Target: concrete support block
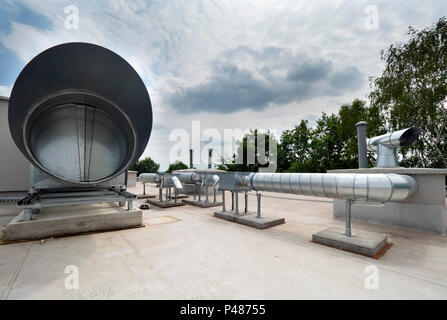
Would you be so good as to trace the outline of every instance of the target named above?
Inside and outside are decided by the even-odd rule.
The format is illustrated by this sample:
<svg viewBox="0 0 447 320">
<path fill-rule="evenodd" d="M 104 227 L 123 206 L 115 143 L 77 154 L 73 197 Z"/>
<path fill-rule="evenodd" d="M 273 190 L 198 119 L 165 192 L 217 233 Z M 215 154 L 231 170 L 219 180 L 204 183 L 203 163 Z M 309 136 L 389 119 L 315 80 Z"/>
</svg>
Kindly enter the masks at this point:
<svg viewBox="0 0 447 320">
<path fill-rule="evenodd" d="M 2 237 L 2 241 L 6 242 L 22 240 L 31 240 L 42 239 L 50 237 L 56 237 L 74 235 L 82 233 L 125 229 L 142 226 L 142 210 L 126 210 L 120 207 L 112 207 L 106 208 L 98 206 L 74 206 L 72 207 L 60 207 L 46 208 L 42 209 L 40 214 L 33 215 L 33 220 L 25 221 L 23 211 L 17 216 L 5 227 Z"/>
<path fill-rule="evenodd" d="M 235 214 L 234 209 L 229 211 L 224 211 L 214 212 L 214 216 L 221 219 L 241 224 L 259 229 L 264 229 L 279 225 L 285 223 L 285 218 L 271 218 L 262 216 L 259 218 L 257 218 L 256 213 L 239 214 Z"/>
<path fill-rule="evenodd" d="M 376 257 L 388 244 L 386 235 L 367 232 L 352 232 L 351 237 L 346 236 L 343 228 L 332 227 L 311 235 L 313 242 L 340 249 L 371 257 Z"/>
<path fill-rule="evenodd" d="M 173 201 L 167 201 L 163 200 L 163 201 L 148 199 L 146 202 L 150 204 L 154 205 L 161 208 L 167 208 L 183 206 L 186 204 L 180 201 L 175 202 Z"/>
<path fill-rule="evenodd" d="M 196 200 L 189 200 L 183 199 L 182 202 L 183 202 L 190 205 L 196 206 L 202 208 L 206 208 L 218 206 L 222 206 L 222 202 L 214 202 L 210 201 L 208 202 L 202 201 L 200 202 Z"/>
<path fill-rule="evenodd" d="M 142 194 L 138 194 L 137 197 L 137 199 L 145 199 L 156 198 L 156 196 L 154 195 Z"/>
<path fill-rule="evenodd" d="M 256 214 L 253 214 L 249 215 L 237 216 L 235 222 L 241 224 L 245 225 L 259 229 L 264 229 L 276 226 L 285 223 L 285 219 L 283 218 L 276 218 L 266 217 L 262 216 L 258 218 L 257 219 Z"/>
</svg>

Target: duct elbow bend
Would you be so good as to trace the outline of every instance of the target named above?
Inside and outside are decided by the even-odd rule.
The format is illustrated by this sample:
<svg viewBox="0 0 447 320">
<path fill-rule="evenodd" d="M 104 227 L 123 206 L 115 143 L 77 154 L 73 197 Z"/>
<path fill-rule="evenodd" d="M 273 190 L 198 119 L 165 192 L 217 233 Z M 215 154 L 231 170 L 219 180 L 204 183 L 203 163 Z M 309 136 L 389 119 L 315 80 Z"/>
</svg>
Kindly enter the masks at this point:
<svg viewBox="0 0 447 320">
<path fill-rule="evenodd" d="M 417 181 L 412 177 L 407 175 L 391 174 L 386 175 L 390 181 L 392 188 L 392 193 L 388 201 L 392 201 L 396 202 L 403 201 L 407 199 L 411 196 L 417 191 L 418 187 Z"/>
</svg>

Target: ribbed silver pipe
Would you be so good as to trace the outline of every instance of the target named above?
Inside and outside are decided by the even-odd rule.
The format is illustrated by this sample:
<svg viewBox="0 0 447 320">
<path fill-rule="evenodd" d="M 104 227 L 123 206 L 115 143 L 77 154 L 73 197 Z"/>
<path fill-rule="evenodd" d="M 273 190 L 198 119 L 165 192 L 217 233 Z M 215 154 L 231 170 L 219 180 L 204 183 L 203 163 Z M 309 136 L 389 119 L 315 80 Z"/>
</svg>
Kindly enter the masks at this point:
<svg viewBox="0 0 447 320">
<path fill-rule="evenodd" d="M 179 180 L 183 183 L 194 184 L 199 181 L 200 181 L 200 179 L 199 175 L 195 172 L 183 172 L 179 173 L 173 173 L 174 175 L 178 177 Z"/>
<path fill-rule="evenodd" d="M 300 194 L 304 195 L 361 201 L 383 202 L 392 201 L 403 201 L 413 194 L 417 189 L 417 183 L 415 179 L 410 176 L 395 174 L 384 174 L 324 173 L 252 173 L 241 182 L 255 191 L 266 191 L 283 193 Z"/>
<path fill-rule="evenodd" d="M 144 183 L 157 183 L 159 180 L 159 175 L 156 173 L 142 173 L 139 175 L 139 179 Z"/>
<path fill-rule="evenodd" d="M 216 187 L 219 183 L 219 176 L 217 175 L 211 174 L 207 174 L 209 175 L 205 175 L 202 179 L 202 186 L 208 186 L 213 188 L 214 190 Z"/>
</svg>

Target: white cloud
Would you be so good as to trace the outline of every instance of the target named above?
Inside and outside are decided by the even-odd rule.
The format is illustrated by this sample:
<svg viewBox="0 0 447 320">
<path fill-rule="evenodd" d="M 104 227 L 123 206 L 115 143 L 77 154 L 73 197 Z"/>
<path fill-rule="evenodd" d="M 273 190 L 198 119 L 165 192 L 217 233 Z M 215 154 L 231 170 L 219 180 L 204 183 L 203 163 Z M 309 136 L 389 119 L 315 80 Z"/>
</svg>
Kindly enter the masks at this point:
<svg viewBox="0 0 447 320">
<path fill-rule="evenodd" d="M 45 1 L 19 0 L 32 11 L 42 14 L 53 22 L 52 30 L 43 30 L 21 23 L 13 22 L 9 33 L 0 32 L 0 42 L 15 53 L 25 63 L 39 52 L 53 45 L 70 41 L 85 41 L 102 45 L 120 54 L 139 72 L 146 84 L 153 104 L 155 128 L 145 153 L 163 163 L 162 167 L 166 168 L 169 147 L 168 135 L 171 128 L 190 128 L 192 120 L 201 120 L 202 126 L 218 129 L 256 127 L 284 129 L 289 128 L 311 115 L 319 116 L 322 111 L 335 112 L 341 103 L 349 102 L 356 98 L 365 98 L 368 88 L 367 76 L 378 75 L 383 67 L 379 57 L 380 50 L 387 48 L 392 42 L 405 40 L 404 34 L 410 24 L 419 28 L 432 24 L 447 8 L 447 2 L 433 0 L 425 2 L 423 6 L 417 0 L 401 1 L 335 1 L 259 0 L 237 1 L 224 0 L 208 1 L 179 0 L 129 1 L 119 0 L 95 2 L 90 0 L 70 1 L 49 0 Z M 273 67 L 284 62 L 280 58 L 275 61 L 262 60 L 246 60 L 242 57 L 224 56 L 233 50 L 242 46 L 260 53 L 267 47 L 283 47 L 296 57 L 307 56 L 328 61 L 337 69 L 357 68 L 365 78 L 361 87 L 336 97 L 320 97 L 302 101 L 273 102 L 261 112 L 250 110 L 239 110 L 229 114 L 216 114 L 211 112 L 183 113 L 181 105 L 171 106 L 166 98 L 177 90 L 197 86 L 206 82 L 211 76 L 217 61 L 229 61 L 248 70 L 260 70 L 265 64 L 277 72 L 281 72 Z M 79 8 L 79 30 L 67 30 L 64 26 L 64 8 L 72 3 Z M 380 30 L 367 30 L 364 25 L 365 15 L 364 10 L 367 5 L 377 5 L 379 9 Z"/>
<path fill-rule="evenodd" d="M 0 96 L 7 97 L 9 97 L 11 92 L 11 87 L 7 86 L 4 86 L 0 85 Z"/>
</svg>

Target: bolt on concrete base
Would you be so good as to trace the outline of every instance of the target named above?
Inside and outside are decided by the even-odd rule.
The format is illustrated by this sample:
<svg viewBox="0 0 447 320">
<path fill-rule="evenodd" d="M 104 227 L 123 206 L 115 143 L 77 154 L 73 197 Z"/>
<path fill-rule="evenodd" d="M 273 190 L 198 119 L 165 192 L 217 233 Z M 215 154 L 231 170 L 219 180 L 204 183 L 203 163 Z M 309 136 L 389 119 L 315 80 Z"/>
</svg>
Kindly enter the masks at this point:
<svg viewBox="0 0 447 320">
<path fill-rule="evenodd" d="M 312 235 L 312 240 L 313 242 L 344 250 L 370 257 L 375 257 L 386 247 L 388 243 L 386 235 L 367 232 L 353 232 L 350 237 L 345 235 L 345 229 L 343 228 L 332 227 L 327 229 L 326 229 Z"/>
</svg>

